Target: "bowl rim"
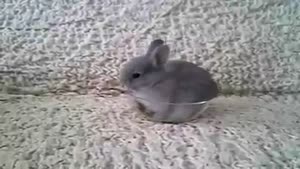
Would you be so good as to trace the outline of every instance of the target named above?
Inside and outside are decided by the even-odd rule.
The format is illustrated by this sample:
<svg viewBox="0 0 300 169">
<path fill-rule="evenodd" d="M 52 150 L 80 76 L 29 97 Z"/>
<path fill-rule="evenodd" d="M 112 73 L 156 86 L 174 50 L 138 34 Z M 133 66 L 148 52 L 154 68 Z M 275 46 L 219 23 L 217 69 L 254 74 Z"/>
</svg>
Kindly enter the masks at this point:
<svg viewBox="0 0 300 169">
<path fill-rule="evenodd" d="M 157 103 L 159 102 L 154 102 L 150 101 L 147 99 L 141 97 L 137 97 L 133 95 L 129 95 L 131 96 L 135 99 L 140 99 L 145 101 L 148 102 L 156 104 L 160 104 L 173 105 L 204 105 L 208 103 L 210 101 L 191 102 L 192 103 L 179 103 L 165 102 L 161 102 Z"/>
</svg>

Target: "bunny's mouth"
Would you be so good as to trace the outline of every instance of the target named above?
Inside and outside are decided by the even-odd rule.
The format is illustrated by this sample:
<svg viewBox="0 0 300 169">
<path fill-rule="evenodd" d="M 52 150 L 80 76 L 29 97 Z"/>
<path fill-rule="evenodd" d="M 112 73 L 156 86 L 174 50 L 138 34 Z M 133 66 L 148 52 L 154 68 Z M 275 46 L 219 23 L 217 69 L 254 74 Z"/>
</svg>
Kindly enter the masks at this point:
<svg viewBox="0 0 300 169">
<path fill-rule="evenodd" d="M 125 90 L 125 94 L 131 95 L 132 93 L 132 91 L 130 90 Z"/>
<path fill-rule="evenodd" d="M 122 88 L 124 89 L 124 93 L 127 95 L 134 96 L 134 90 L 127 87 Z"/>
</svg>

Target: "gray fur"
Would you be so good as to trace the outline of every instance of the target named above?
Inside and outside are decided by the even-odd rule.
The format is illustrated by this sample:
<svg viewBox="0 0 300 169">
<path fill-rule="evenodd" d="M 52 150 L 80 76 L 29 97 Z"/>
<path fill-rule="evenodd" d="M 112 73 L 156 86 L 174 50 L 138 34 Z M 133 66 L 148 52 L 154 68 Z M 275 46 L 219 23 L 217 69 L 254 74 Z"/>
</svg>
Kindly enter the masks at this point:
<svg viewBox="0 0 300 169">
<path fill-rule="evenodd" d="M 136 57 L 125 64 L 121 71 L 120 80 L 123 85 L 127 87 L 129 92 L 134 96 L 136 101 L 148 111 L 153 112 L 151 118 L 153 121 L 162 122 L 178 123 L 191 120 L 196 117 L 198 112 L 205 105 L 183 105 L 165 104 L 168 103 L 191 103 L 195 102 L 208 101 L 218 96 L 218 88 L 216 83 L 212 78 L 209 72 L 192 63 L 184 61 L 176 60 L 168 61 L 169 53 L 169 48 L 162 40 L 158 39 L 151 42 L 149 46 L 148 50 L 144 56 Z M 137 78 L 133 78 L 134 73 L 141 75 Z"/>
</svg>

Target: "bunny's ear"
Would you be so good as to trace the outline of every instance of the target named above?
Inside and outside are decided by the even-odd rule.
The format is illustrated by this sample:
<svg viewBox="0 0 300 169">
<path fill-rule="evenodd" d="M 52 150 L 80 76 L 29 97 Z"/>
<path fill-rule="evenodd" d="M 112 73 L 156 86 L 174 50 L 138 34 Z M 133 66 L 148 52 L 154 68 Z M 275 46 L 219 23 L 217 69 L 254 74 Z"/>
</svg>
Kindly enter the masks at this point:
<svg viewBox="0 0 300 169">
<path fill-rule="evenodd" d="M 158 47 L 164 44 L 164 41 L 160 39 L 156 39 L 152 41 L 149 46 L 147 53 L 147 55 L 151 55 L 152 52 Z"/>
<path fill-rule="evenodd" d="M 162 45 L 154 49 L 154 51 L 149 55 L 151 62 L 154 65 L 152 66 L 158 67 L 163 66 L 167 61 L 169 56 L 170 50 L 168 46 L 169 45 Z"/>
</svg>

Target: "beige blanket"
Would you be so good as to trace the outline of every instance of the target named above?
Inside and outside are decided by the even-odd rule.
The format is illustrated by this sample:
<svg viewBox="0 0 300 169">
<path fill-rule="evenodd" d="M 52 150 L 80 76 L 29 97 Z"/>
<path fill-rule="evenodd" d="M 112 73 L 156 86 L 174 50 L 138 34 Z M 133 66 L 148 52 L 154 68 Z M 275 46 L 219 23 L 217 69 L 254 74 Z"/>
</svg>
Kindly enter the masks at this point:
<svg viewBox="0 0 300 169">
<path fill-rule="evenodd" d="M 300 168 L 300 104 L 299 97 L 300 81 L 299 32 L 300 0 L 171 0 L 0 0 L 0 87 L 2 91 L 0 97 L 0 169 L 34 169 L 87 168 L 102 169 L 119 168 L 154 169 L 158 168 L 183 169 L 203 168 L 208 169 L 246 169 L 261 168 L 296 169 Z M 241 94 L 245 97 L 230 96 L 217 98 L 206 113 L 197 121 L 180 125 L 158 124 L 147 121 L 143 116 L 131 107 L 126 98 L 113 92 L 99 96 L 103 87 L 118 86 L 115 80 L 119 74 L 119 68 L 126 60 L 144 53 L 150 41 L 155 38 L 163 38 L 170 46 L 172 59 L 182 59 L 194 62 L 210 71 L 225 93 Z M 244 95 L 250 92 L 267 94 L 257 97 Z"/>
<path fill-rule="evenodd" d="M 1 95 L 0 124 L 0 167 L 24 169 L 35 168 L 149 168 L 171 168 L 207 168 L 211 169 L 232 168 L 280 168 L 295 169 L 300 167 L 300 132 L 300 119 L 299 115 L 300 105 L 295 99 L 300 97 L 290 95 L 273 98 L 269 96 L 257 97 L 219 97 L 213 101 L 210 108 L 196 121 L 178 125 L 151 123 L 129 105 L 125 96 L 120 96 L 104 98 L 92 95 L 82 96 L 45 96 L 41 97 L 27 96 Z"/>
</svg>

